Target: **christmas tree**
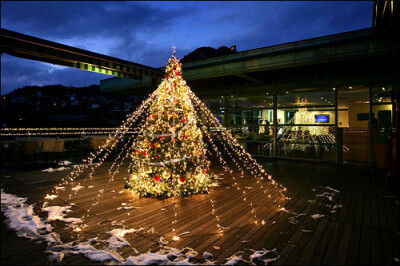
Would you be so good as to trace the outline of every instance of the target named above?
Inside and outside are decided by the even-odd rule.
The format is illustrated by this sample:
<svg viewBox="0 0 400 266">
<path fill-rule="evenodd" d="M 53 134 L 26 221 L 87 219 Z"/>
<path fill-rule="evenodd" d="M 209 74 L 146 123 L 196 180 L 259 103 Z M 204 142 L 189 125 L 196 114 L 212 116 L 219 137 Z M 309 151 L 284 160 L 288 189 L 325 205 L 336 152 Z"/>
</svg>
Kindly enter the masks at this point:
<svg viewBox="0 0 400 266">
<path fill-rule="evenodd" d="M 179 196 L 186 197 L 200 193 L 206 193 L 213 181 L 209 171 L 210 163 L 207 159 L 206 154 L 207 149 L 203 140 L 203 134 L 196 124 L 197 118 L 194 108 L 188 94 L 190 90 L 182 76 L 182 65 L 176 57 L 174 51 L 173 56 L 168 61 L 164 78 L 156 91 L 156 98 L 149 108 L 146 120 L 133 146 L 131 153 L 132 163 L 128 171 L 130 175 L 126 180 L 125 187 L 140 196 L 153 196 L 161 198 L 172 196 Z"/>
</svg>

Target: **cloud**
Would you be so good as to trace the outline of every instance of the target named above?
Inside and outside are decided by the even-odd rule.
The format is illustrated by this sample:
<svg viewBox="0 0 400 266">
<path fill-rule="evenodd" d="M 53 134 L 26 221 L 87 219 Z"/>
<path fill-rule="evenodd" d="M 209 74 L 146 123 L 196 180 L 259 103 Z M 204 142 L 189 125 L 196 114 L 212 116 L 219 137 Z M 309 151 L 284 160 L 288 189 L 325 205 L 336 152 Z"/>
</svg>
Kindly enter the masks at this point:
<svg viewBox="0 0 400 266">
<path fill-rule="evenodd" d="M 6 54 L 1 54 L 1 94 L 3 95 L 15 89 L 29 85 L 44 85 L 61 84 L 67 86 L 85 86 L 95 84 L 99 84 L 99 81 L 110 76 L 92 72 L 79 70 L 73 68 L 58 66 L 54 66 L 50 64 L 12 57 Z"/>
</svg>

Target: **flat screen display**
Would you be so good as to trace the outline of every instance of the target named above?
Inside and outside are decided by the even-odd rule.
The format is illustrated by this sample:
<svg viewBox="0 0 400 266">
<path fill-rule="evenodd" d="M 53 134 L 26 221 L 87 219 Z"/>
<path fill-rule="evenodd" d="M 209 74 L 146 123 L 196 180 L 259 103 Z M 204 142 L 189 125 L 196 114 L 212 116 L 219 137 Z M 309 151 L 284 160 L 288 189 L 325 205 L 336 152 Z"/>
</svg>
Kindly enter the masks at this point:
<svg viewBox="0 0 400 266">
<path fill-rule="evenodd" d="M 316 123 L 329 123 L 329 115 L 315 115 L 315 119 Z"/>
</svg>

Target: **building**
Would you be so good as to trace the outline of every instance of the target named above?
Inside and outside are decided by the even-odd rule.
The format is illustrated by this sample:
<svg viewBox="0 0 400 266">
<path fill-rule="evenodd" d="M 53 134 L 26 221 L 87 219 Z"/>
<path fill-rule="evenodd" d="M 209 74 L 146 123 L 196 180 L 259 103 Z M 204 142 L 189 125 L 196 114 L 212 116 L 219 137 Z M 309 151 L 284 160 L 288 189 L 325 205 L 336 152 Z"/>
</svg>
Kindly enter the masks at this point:
<svg viewBox="0 0 400 266">
<path fill-rule="evenodd" d="M 339 163 L 375 164 L 379 167 L 388 167 L 398 146 L 393 140 L 395 125 L 399 115 L 395 111 L 395 98 L 381 93 L 399 91 L 399 67 L 398 42 L 395 37 L 399 30 L 398 16 L 399 6 L 396 1 L 375 1 L 372 28 L 364 29 L 239 52 L 234 54 L 190 62 L 183 65 L 183 76 L 193 90 L 208 106 L 223 125 L 233 132 L 236 138 L 240 139 L 252 154 L 266 157 L 329 161 Z M 109 92 L 133 95 L 146 95 L 156 88 L 158 84 L 142 81 L 117 78 L 101 80 L 101 90 Z"/>
</svg>

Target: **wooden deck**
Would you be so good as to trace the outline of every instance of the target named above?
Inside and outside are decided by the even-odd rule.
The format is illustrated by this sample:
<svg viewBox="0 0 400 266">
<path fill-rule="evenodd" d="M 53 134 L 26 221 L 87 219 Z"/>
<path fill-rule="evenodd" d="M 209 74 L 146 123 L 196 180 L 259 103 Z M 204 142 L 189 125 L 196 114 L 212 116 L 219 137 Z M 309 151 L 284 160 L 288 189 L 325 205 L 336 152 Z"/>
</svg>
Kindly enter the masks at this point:
<svg viewBox="0 0 400 266">
<path fill-rule="evenodd" d="M 237 175 L 239 184 L 245 189 L 248 202 L 252 202 L 258 217 L 268 222 L 263 226 L 254 224 L 249 206 L 243 202 L 242 195 L 232 185 L 231 177 L 222 171 L 215 169 L 225 179 L 219 180 L 220 186 L 213 188 L 211 194 L 198 195 L 187 199 L 175 198 L 178 222 L 176 226 L 177 235 L 189 231 L 178 241 L 170 241 L 169 245 L 177 248 L 190 247 L 201 253 L 207 251 L 213 254 L 215 259 L 220 263 L 237 251 L 242 250 L 249 254 L 248 249 L 276 248 L 281 258 L 273 264 L 395 264 L 394 258 L 400 258 L 399 249 L 399 203 L 398 190 L 378 172 L 367 167 L 351 166 L 338 166 L 329 164 L 288 161 L 263 162 L 268 173 L 288 188 L 287 195 L 292 199 L 286 202 L 285 207 L 289 212 L 279 212 L 277 206 L 272 201 L 279 198 L 277 192 L 272 190 L 271 198 L 267 198 L 256 182 L 255 178 Z M 132 246 L 141 252 L 156 251 L 158 247 L 157 240 L 163 235 L 171 237 L 171 223 L 174 213 L 174 205 L 171 199 L 161 200 L 148 198 L 134 199 L 131 194 L 123 189 L 123 178 L 127 168 L 123 168 L 103 194 L 99 205 L 93 208 L 92 214 L 88 220 L 89 226 L 82 234 L 86 237 L 108 238 L 112 221 L 124 222 L 126 228 L 134 228 L 145 227 L 145 231 L 125 236 Z M 2 178 L 3 186 L 7 192 L 26 197 L 29 203 L 38 202 L 69 171 L 48 173 L 38 171 L 7 172 Z M 2 222 L 1 260 L 2 264 L 48 264 L 45 244 L 37 244 L 33 241 L 16 237 L 14 232 L 8 230 Z M 85 181 L 84 186 L 94 185 L 94 188 L 80 190 L 73 198 L 76 207 L 69 217 L 78 217 L 87 210 L 100 189 L 104 187 L 109 178 L 106 164 L 97 171 L 92 180 Z M 89 260 L 79 255 L 65 256 L 61 264 L 91 264 Z M 210 197 L 215 201 L 215 208 L 222 226 L 230 228 L 222 236 L 218 233 L 215 217 L 211 212 Z M 315 196 L 324 192 L 326 185 L 340 191 L 332 202 L 325 198 Z M 55 222 L 54 227 L 65 242 L 72 237 L 61 222 Z M 61 195 L 59 199 L 54 200 L 53 205 L 66 205 L 67 195 Z M 131 247 L 122 249 L 123 257 L 134 255 Z M 123 209 L 117 210 L 123 203 L 141 208 L 128 210 Z M 317 222 L 310 216 L 317 213 L 326 215 Z M 344 207 L 331 212 L 337 203 Z M 302 214 L 290 223 L 294 213 Z M 154 227 L 156 234 L 145 232 Z"/>
</svg>

